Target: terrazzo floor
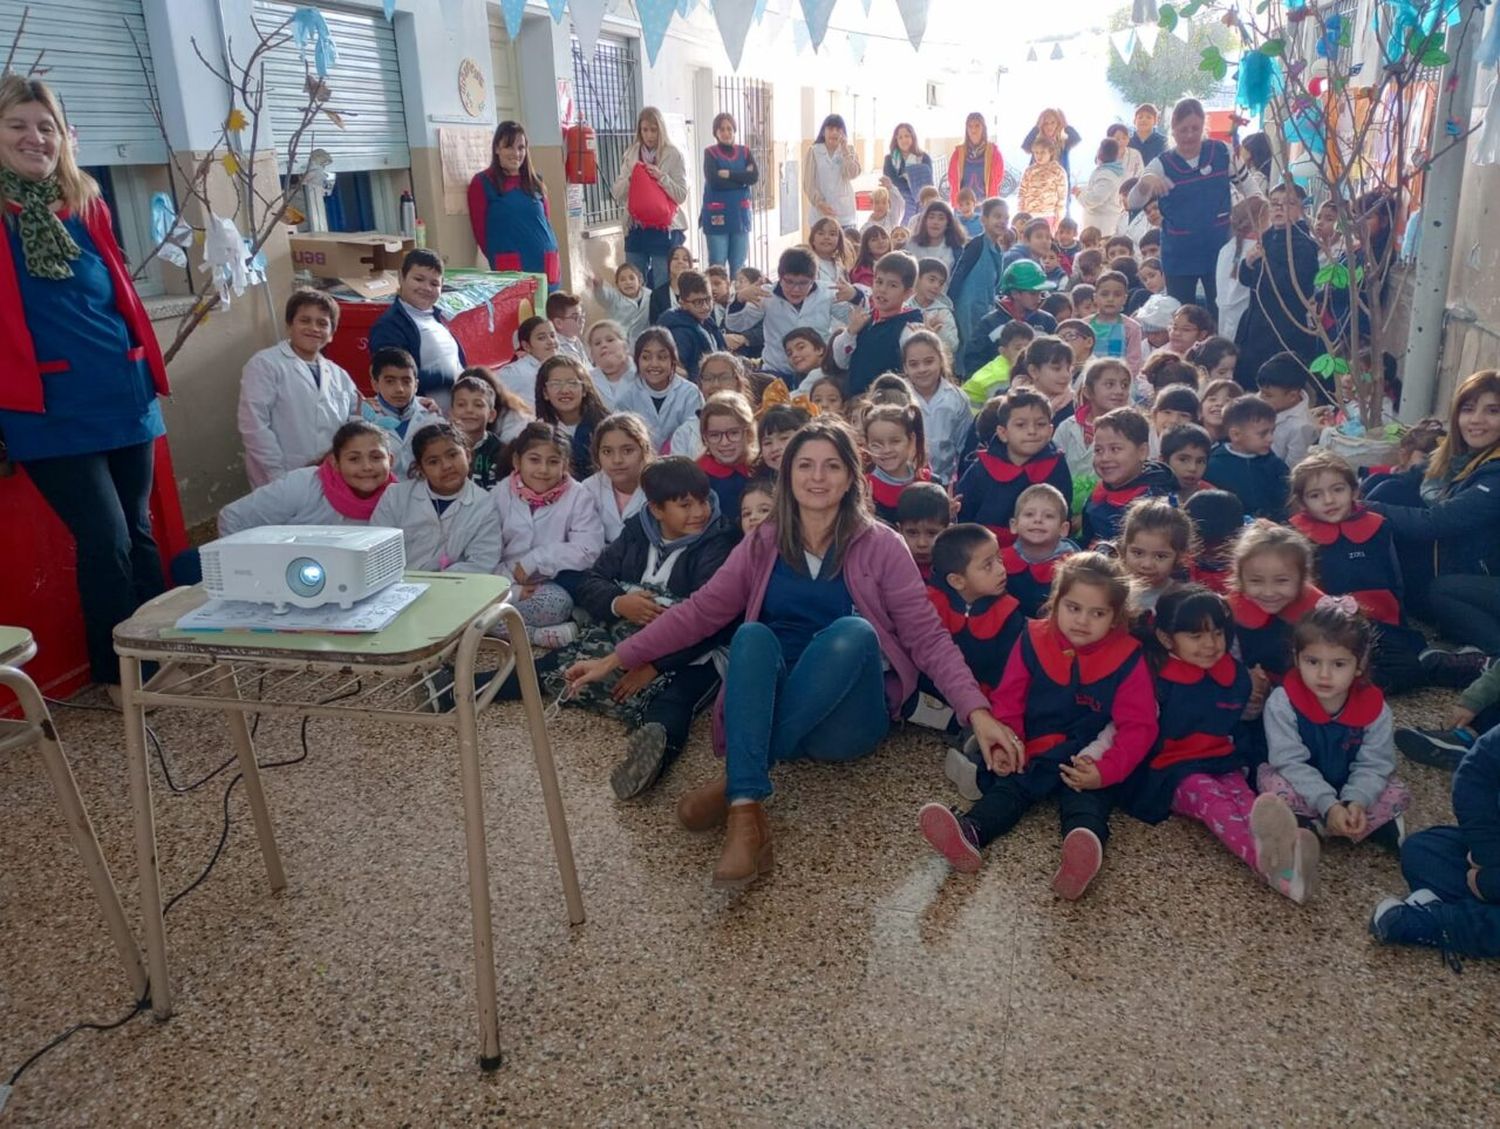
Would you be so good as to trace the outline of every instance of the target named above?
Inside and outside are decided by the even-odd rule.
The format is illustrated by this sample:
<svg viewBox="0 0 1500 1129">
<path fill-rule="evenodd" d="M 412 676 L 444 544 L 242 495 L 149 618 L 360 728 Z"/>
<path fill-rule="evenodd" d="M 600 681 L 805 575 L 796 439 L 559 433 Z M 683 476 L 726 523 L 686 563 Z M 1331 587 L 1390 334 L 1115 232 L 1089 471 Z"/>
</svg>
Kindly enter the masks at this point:
<svg viewBox="0 0 1500 1129">
<path fill-rule="evenodd" d="M 620 733 L 613 723 L 568 713 L 552 727 L 589 921 L 569 927 L 518 706 L 498 707 L 482 720 L 504 1065 L 480 1073 L 456 762 L 434 735 L 392 737 L 373 726 L 313 721 L 308 760 L 264 775 L 291 887 L 269 896 L 242 789 L 233 791 L 228 846 L 210 878 L 167 916 L 177 1011 L 166 1024 L 143 1015 L 112 1033 L 83 1032 L 44 1058 L 19 1081 L 0 1125 L 31 1126 L 617 1126 L 1492 1125 L 1500 1123 L 1500 969 L 1475 962 L 1454 976 L 1433 952 L 1381 949 L 1365 933 L 1372 903 L 1402 887 L 1395 858 L 1372 846 L 1325 851 L 1321 900 L 1301 909 L 1270 892 L 1199 827 L 1173 821 L 1153 830 L 1120 815 L 1105 870 L 1084 902 L 1060 904 L 1047 888 L 1058 842 L 1054 810 L 1034 812 L 973 877 L 954 876 L 914 830 L 920 802 L 951 798 L 935 737 L 908 730 L 853 767 L 784 766 L 771 814 L 780 866 L 774 877 L 735 897 L 707 886 L 719 839 L 683 833 L 672 818 L 675 798 L 714 769 L 704 724 L 669 778 L 641 803 L 617 804 L 605 783 Z M 34 753 L 0 762 L 0 947 L 0 1077 L 73 1021 L 119 1017 L 130 996 Z M 133 921 L 137 891 L 118 716 L 57 709 L 59 727 Z M 220 834 L 225 776 L 190 794 L 169 795 L 153 763 L 164 890 L 175 893 L 199 872 Z M 165 709 L 152 716 L 178 783 L 198 777 L 230 755 L 223 726 Z M 1447 774 L 1403 763 L 1417 798 L 1412 827 L 1448 819 Z M 262 760 L 297 752 L 295 724 L 271 718 L 259 729 Z M 1433 722 L 1451 697 L 1438 691 L 1399 700 L 1397 718 Z"/>
</svg>

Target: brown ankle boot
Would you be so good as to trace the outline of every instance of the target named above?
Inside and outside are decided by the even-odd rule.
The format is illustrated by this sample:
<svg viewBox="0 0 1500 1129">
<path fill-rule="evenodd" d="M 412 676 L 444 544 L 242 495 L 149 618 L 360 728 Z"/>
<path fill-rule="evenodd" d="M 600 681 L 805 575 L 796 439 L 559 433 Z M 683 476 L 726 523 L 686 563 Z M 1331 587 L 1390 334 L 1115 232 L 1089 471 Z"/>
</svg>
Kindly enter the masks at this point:
<svg viewBox="0 0 1500 1129">
<path fill-rule="evenodd" d="M 724 822 L 728 807 L 726 796 L 726 779 L 721 777 L 690 790 L 679 799 L 677 807 L 678 818 L 683 827 L 693 832 L 703 832 L 718 826 Z"/>
<path fill-rule="evenodd" d="M 722 854 L 713 876 L 713 886 L 722 889 L 742 889 L 773 869 L 774 857 L 768 823 L 763 805 L 759 802 L 733 804 L 728 810 L 725 843 Z"/>
</svg>

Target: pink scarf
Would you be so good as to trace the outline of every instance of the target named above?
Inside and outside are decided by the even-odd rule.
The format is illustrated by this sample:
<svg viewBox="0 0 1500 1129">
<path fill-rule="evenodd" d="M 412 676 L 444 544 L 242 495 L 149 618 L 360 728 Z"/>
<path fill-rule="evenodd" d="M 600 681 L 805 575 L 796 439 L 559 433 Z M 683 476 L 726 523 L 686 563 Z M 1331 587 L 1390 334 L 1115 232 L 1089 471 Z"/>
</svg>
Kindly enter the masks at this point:
<svg viewBox="0 0 1500 1129">
<path fill-rule="evenodd" d="M 515 495 L 527 503 L 533 513 L 539 509 L 552 504 L 561 498 L 572 482 L 571 478 L 565 477 L 557 486 L 546 492 L 540 494 L 528 487 L 523 483 L 519 474 L 512 474 L 511 478 L 513 491 Z"/>
<path fill-rule="evenodd" d="M 386 487 L 396 481 L 395 475 L 390 475 L 385 483 L 374 493 L 368 497 L 358 495 L 339 472 L 333 459 L 329 458 L 319 465 L 317 473 L 326 499 L 335 511 L 342 516 L 355 521 L 368 522 Z"/>
</svg>

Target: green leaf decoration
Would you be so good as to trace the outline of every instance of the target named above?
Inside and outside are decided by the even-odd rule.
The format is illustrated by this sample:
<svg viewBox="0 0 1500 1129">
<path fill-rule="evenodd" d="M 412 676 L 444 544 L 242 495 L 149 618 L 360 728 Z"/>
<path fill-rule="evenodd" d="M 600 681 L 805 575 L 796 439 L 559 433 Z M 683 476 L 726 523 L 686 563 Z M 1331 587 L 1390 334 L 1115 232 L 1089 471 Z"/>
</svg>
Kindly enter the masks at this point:
<svg viewBox="0 0 1500 1129">
<path fill-rule="evenodd" d="M 1354 275 L 1356 285 L 1362 285 L 1365 277 L 1365 269 L 1361 266 L 1357 266 Z"/>
<path fill-rule="evenodd" d="M 1352 46 L 1352 21 L 1345 20 L 1342 24 L 1338 42 L 1340 46 L 1346 48 Z"/>
<path fill-rule="evenodd" d="M 1179 14 L 1176 8 L 1170 4 L 1161 5 L 1159 10 L 1158 23 L 1160 29 L 1170 33 L 1175 29 L 1179 21 Z"/>
<path fill-rule="evenodd" d="M 1349 271 L 1346 265 L 1339 264 L 1332 264 L 1331 267 L 1332 274 L 1331 281 L 1332 286 L 1337 289 L 1348 289 L 1349 285 Z"/>
<path fill-rule="evenodd" d="M 1314 279 L 1314 286 L 1321 287 L 1329 285 L 1333 278 L 1334 264 L 1330 264 L 1319 269 L 1316 273 Z"/>
<path fill-rule="evenodd" d="M 1179 14 L 1181 19 L 1188 19 L 1195 15 L 1200 11 L 1204 4 L 1205 0 L 1189 0 L 1180 10 Z"/>
<path fill-rule="evenodd" d="M 1344 358 L 1334 358 L 1332 369 L 1335 375 L 1347 375 L 1351 370 L 1350 362 Z"/>
<path fill-rule="evenodd" d="M 1199 69 L 1211 75 L 1217 81 L 1221 81 L 1226 77 L 1228 69 L 1228 62 L 1224 58 L 1219 48 L 1211 45 L 1201 50 L 1201 58 Z"/>
<path fill-rule="evenodd" d="M 1451 58 L 1445 50 L 1438 47 L 1433 47 L 1423 52 L 1419 60 L 1424 67 L 1439 67 L 1447 64 Z"/>
<path fill-rule="evenodd" d="M 1309 366 L 1309 371 L 1313 374 L 1319 376 L 1328 376 L 1335 371 L 1336 360 L 1331 354 L 1325 353 L 1313 360 Z"/>
<path fill-rule="evenodd" d="M 1285 46 L 1284 40 L 1278 38 L 1268 40 L 1259 48 L 1260 52 L 1264 55 L 1271 58 L 1278 58 L 1284 56 Z"/>
</svg>

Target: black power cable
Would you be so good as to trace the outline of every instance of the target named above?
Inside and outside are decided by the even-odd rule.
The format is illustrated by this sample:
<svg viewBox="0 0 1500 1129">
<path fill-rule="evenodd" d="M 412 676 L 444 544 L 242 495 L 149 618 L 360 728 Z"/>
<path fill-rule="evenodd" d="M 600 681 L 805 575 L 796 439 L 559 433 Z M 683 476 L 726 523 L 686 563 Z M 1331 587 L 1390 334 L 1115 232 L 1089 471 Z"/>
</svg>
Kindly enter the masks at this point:
<svg viewBox="0 0 1500 1129">
<path fill-rule="evenodd" d="M 0 1111 L 4 1107 L 12 1089 L 27 1070 L 48 1053 L 81 1031 L 107 1032 L 123 1026 L 150 1007 L 150 988 L 148 983 L 146 994 L 127 1013 L 109 1022 L 84 1021 L 74 1024 L 55 1036 L 26 1059 L 11 1075 L 0 1091 Z M 226 787 L 223 797 L 223 819 L 219 838 L 208 861 L 195 879 L 166 902 L 162 910 L 163 918 L 179 902 L 205 882 L 226 847 L 231 824 L 229 801 L 233 789 L 243 778 L 243 773 L 236 773 Z M 151 726 L 145 726 L 146 735 L 155 748 L 162 772 L 170 790 L 177 794 L 185 794 L 200 788 L 235 763 L 238 757 L 232 756 L 218 767 L 189 785 L 179 787 L 172 779 L 162 743 Z M 301 720 L 299 737 L 302 750 L 298 756 L 284 760 L 261 763 L 259 768 L 267 769 L 291 766 L 305 761 L 309 755 L 307 736 L 310 717 L 304 716 Z M 49 706 L 85 711 L 118 712 L 109 707 L 85 705 L 47 699 Z M 361 691 L 361 683 L 357 681 L 349 691 L 329 697 L 318 703 L 323 705 L 356 695 Z M 251 736 L 258 730 L 260 715 L 256 713 Z"/>
</svg>

